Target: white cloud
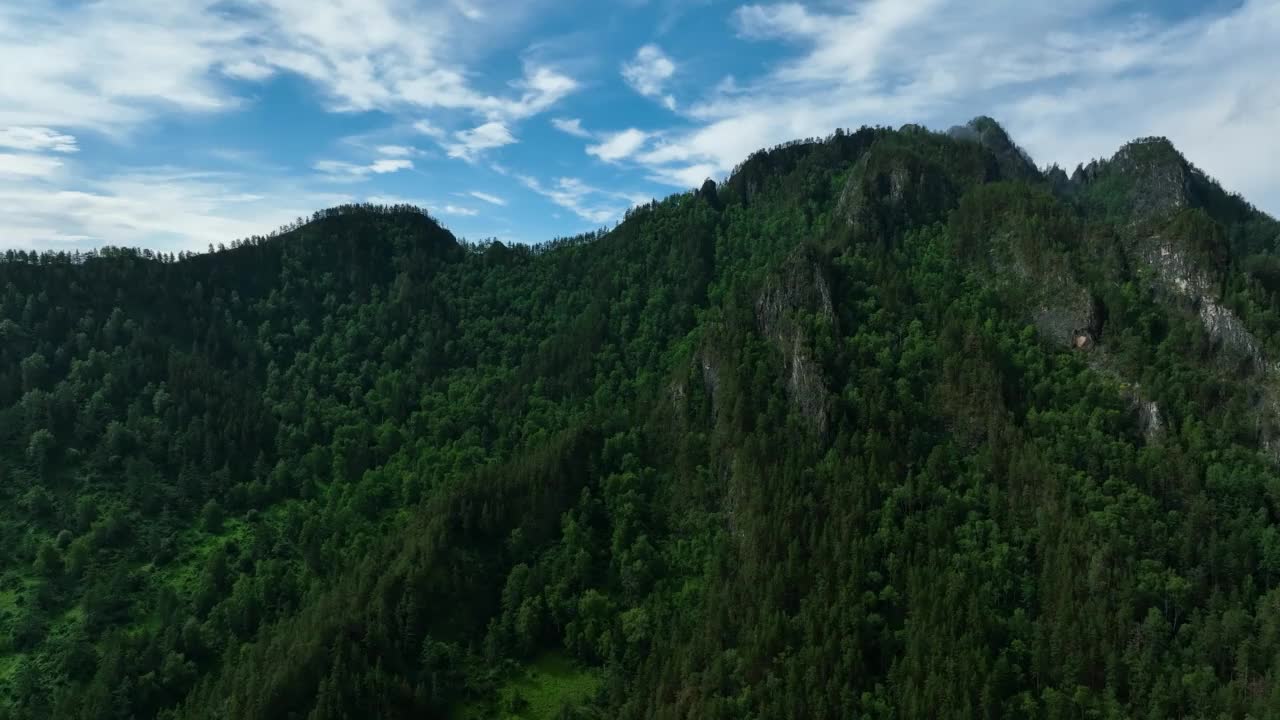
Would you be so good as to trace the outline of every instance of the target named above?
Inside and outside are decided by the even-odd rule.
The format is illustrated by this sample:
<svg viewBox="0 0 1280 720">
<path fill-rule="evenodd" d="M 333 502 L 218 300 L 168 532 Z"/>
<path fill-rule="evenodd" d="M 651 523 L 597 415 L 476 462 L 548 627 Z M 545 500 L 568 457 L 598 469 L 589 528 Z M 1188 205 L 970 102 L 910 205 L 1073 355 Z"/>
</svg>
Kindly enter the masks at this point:
<svg viewBox="0 0 1280 720">
<path fill-rule="evenodd" d="M 502 122 L 492 121 L 471 129 L 460 131 L 454 133 L 455 142 L 446 142 L 442 144 L 450 157 L 471 161 L 484 151 L 512 144 L 516 142 L 515 138 Z"/>
<path fill-rule="evenodd" d="M 383 145 L 375 148 L 377 153 L 388 157 L 409 157 L 418 154 L 417 149 L 409 146 L 393 145 Z"/>
<path fill-rule="evenodd" d="M 486 15 L 485 11 L 481 8 L 464 0 L 451 0 L 452 4 L 461 15 L 471 21 L 479 21 L 485 19 Z"/>
<path fill-rule="evenodd" d="M 599 144 L 588 146 L 585 152 L 607 162 L 614 162 L 629 157 L 638 151 L 649 138 L 648 134 L 635 128 L 631 128 L 620 132 L 614 133 L 603 138 Z"/>
<path fill-rule="evenodd" d="M 143 0 L 120 0 L 109 3 L 67 4 L 57 3 L 8 3 L 0 9 L 0 89 L 0 125 L 24 125 L 115 130 L 134 125 L 162 108 L 199 112 L 233 107 L 236 101 L 228 91 L 219 87 L 212 69 L 234 56 L 234 48 L 245 41 L 250 28 L 212 10 L 208 2 L 154 4 Z"/>
<path fill-rule="evenodd" d="M 438 139 L 442 138 L 446 135 L 445 131 L 425 120 L 414 122 L 413 129 L 420 133 Z"/>
<path fill-rule="evenodd" d="M 275 71 L 272 67 L 249 60 L 241 60 L 225 64 L 222 68 L 222 72 L 229 77 L 252 82 L 260 82 L 274 75 Z"/>
<path fill-rule="evenodd" d="M 253 85 L 281 75 L 302 78 L 333 111 L 377 111 L 389 115 L 395 132 L 415 131 L 443 147 L 446 154 L 517 176 L 519 169 L 492 164 L 492 150 L 515 143 L 523 120 L 551 110 L 577 89 L 587 67 L 559 61 L 512 32 L 539 12 L 532 2 L 499 4 L 494 0 L 204 0 L 69 2 L 0 2 L 0 242 L 30 242 L 37 238 L 138 243 L 152 236 L 174 244 L 180 236 L 224 241 L 278 225 L 279 208 L 303 203 L 302 215 L 336 197 L 278 180 L 144 173 L 142 178 L 93 168 L 98 152 L 69 157 L 101 132 L 144 153 L 149 149 L 141 132 L 166 114 L 230 112 L 255 101 Z M 1270 211 L 1280 211 L 1280 147 L 1273 138 L 1279 124 L 1280 2 L 1269 0 L 1206 3 L 1192 16 L 1135 15 L 1128 0 L 1090 0 L 1056 4 L 1003 0 L 824 1 L 747 4 L 734 12 L 723 34 L 736 32 L 741 56 L 782 57 L 758 76 L 745 64 L 690 104 L 682 95 L 681 126 L 594 134 L 577 118 L 552 118 L 557 130 L 590 141 L 588 151 L 605 162 L 632 161 L 652 180 L 686 188 L 724 174 L 757 148 L 800 137 L 825 135 L 838 126 L 918 122 L 942 128 L 981 113 L 1000 119 L 1039 162 L 1067 165 L 1112 153 L 1123 141 L 1140 135 L 1167 134 L 1194 163 Z M 329 179 L 362 180 L 410 169 L 422 155 L 410 141 L 389 131 L 361 148 L 367 155 L 315 163 Z M 568 178 L 540 181 L 521 175 L 525 186 L 593 223 L 616 218 L 635 197 Z M 656 45 L 646 45 L 622 64 L 622 78 L 637 92 L 675 108 L 671 86 L 688 73 Z M 475 72 L 491 49 L 525 46 L 514 71 L 497 76 Z M 770 53 L 755 53 L 754 43 L 768 43 Z"/>
<path fill-rule="evenodd" d="M 414 166 L 412 161 L 405 159 L 395 158 L 377 160 L 368 166 L 370 171 L 375 174 L 384 174 L 396 172 L 407 169 L 412 169 Z"/>
<path fill-rule="evenodd" d="M 554 118 L 550 121 L 554 127 L 564 133 L 581 138 L 589 138 L 593 137 L 592 133 L 587 130 L 583 127 L 579 118 Z"/>
<path fill-rule="evenodd" d="M 143 246 L 163 250 L 204 250 L 208 244 L 228 243 L 235 239 L 261 235 L 320 208 L 352 201 L 350 196 L 310 192 L 285 181 L 221 173 L 194 172 L 172 168 L 149 168 L 128 171 L 102 180 L 64 187 L 35 187 L 24 181 L 5 182 L 0 176 L 0 236 L 7 245 L 36 249 L 97 247 L 106 244 L 122 246 Z"/>
<path fill-rule="evenodd" d="M 505 199 L 488 193 L 477 191 L 472 191 L 467 194 L 475 198 L 483 201 L 487 203 L 499 206 L 506 206 L 507 202 Z"/>
<path fill-rule="evenodd" d="M 797 138 L 826 135 L 837 127 L 916 122 L 944 128 L 978 114 L 995 115 L 1038 162 L 1068 165 L 1111 154 L 1128 139 L 1151 134 L 1168 135 L 1190 159 L 1234 189 L 1273 211 L 1280 210 L 1280 148 L 1274 141 L 1274 127 L 1280 127 L 1280 89 L 1273 80 L 1280 58 L 1273 38 L 1280 37 L 1280 2 L 1257 0 L 1175 21 L 1133 14 L 1121 0 L 1094 0 L 1065 4 L 1027 3 L 1016 0 L 870 0 L 850 5 L 757 4 L 740 7 L 732 21 L 744 42 L 782 42 L 786 58 L 756 79 L 728 78 L 685 111 L 697 126 L 663 132 L 654 146 L 636 156 L 654 179 L 688 188 L 701 177 L 725 174 L 753 150 Z"/>
<path fill-rule="evenodd" d="M 622 76 L 631 87 L 643 96 L 658 98 L 669 109 L 675 109 L 675 101 L 673 96 L 663 94 L 666 83 L 676 73 L 676 65 L 657 45 L 649 44 L 640 48 L 633 59 L 622 66 Z"/>
<path fill-rule="evenodd" d="M 30 152 L 50 151 L 64 153 L 73 153 L 78 151 L 77 141 L 75 137 L 46 127 L 13 126 L 0 129 L 0 147 L 8 148 Z"/>
<path fill-rule="evenodd" d="M 185 195 L 172 197 L 154 177 L 130 187 L 156 196 L 155 208 L 173 210 L 169 233 L 161 233 L 149 208 L 115 192 L 120 172 L 93 166 L 101 154 L 72 165 L 52 154 L 75 152 L 88 132 L 131 147 L 130 155 L 144 157 L 149 149 L 144 133 L 155 119 L 176 114 L 230 112 L 254 102 L 257 91 L 246 87 L 285 74 L 308 82 L 331 111 L 383 111 L 399 124 L 428 114 L 450 129 L 478 126 L 453 135 L 423 120 L 414 129 L 467 155 L 514 139 L 515 123 L 551 108 L 580 85 L 549 59 L 528 57 L 515 78 L 476 72 L 472 66 L 496 48 L 510 48 L 514 31 L 538 15 L 546 0 L 508 5 L 486 0 L 455 0 L 450 3 L 401 0 L 178 0 L 168 3 L 139 0 L 63 3 L 40 0 L 0 4 L 0 187 L 7 202 L 23 197 L 35 180 L 45 198 L 25 221 L 0 208 L 0 242 L 11 244 L 58 238 L 130 243 L 153 235 L 170 244 L 192 227 L 187 218 L 199 218 L 202 224 L 190 237 L 226 239 L 275 227 L 277 212 L 255 212 L 253 227 L 238 224 L 246 215 L 211 183 L 184 184 Z M 409 148 L 407 144 L 373 147 L 374 156 L 355 161 L 323 160 L 313 166 L 333 179 L 357 180 L 409 169 L 420 153 L 387 148 Z M 265 199 L 273 190 L 312 200 L 300 215 L 344 197 L 266 180 Z M 88 220 L 74 203 L 83 201 L 85 207 L 112 207 L 132 219 L 115 224 Z M 24 188 L 3 186 L 15 177 L 29 184 Z M 276 208 L 292 205 L 276 196 Z M 60 226 L 54 211 L 66 213 Z"/>
<path fill-rule="evenodd" d="M 763 38 L 793 36 L 816 36 L 822 31 L 819 19 L 812 16 L 804 6 L 797 3 L 786 3 L 768 6 L 752 5 L 739 8 L 733 17 L 741 35 L 750 38 Z"/>
<path fill-rule="evenodd" d="M 506 92 L 486 93 L 472 86 L 472 76 L 458 58 L 462 48 L 486 42 L 534 11 L 528 7 L 513 8 L 481 26 L 465 19 L 486 15 L 475 3 L 458 1 L 458 7 L 403 0 L 190 0 L 158 4 L 149 0 L 114 0 L 109 3 L 9 3 L 0 8 L 0 124 L 89 129 L 115 133 L 130 129 L 162 112 L 219 112 L 242 104 L 230 79 L 256 83 L 279 73 L 296 74 L 315 84 L 334 110 L 404 112 L 425 108 L 458 109 L 491 120 L 518 120 L 543 111 L 579 87 L 575 80 L 545 64 L 528 64 Z"/>
<path fill-rule="evenodd" d="M 786 119 L 762 110 L 758 112 L 747 112 L 712 122 L 699 129 L 682 133 L 661 141 L 652 149 L 638 155 L 635 160 L 650 168 L 652 178 L 684 189 L 699 184 L 707 177 L 716 177 L 726 173 L 755 150 L 791 138 L 814 134 L 812 130 L 799 123 L 786 124 Z"/>
<path fill-rule="evenodd" d="M 0 176 L 13 176 L 33 178 L 46 177 L 55 173 L 64 163 L 56 157 L 28 154 L 0 153 Z"/>
<path fill-rule="evenodd" d="M 465 68 L 447 58 L 455 45 L 466 40 L 465 28 L 453 21 L 454 11 L 434 3 L 410 3 L 397 0 L 341 0 L 329 3 L 315 3 L 308 0 L 262 0 L 269 25 L 276 33 L 254 60 L 304 76 L 328 93 L 336 109 L 357 111 L 435 108 L 471 111 L 492 120 L 519 120 L 542 111 L 576 89 L 576 81 L 550 67 L 526 64 L 522 78 L 510 84 L 517 95 L 498 95 L 481 92 L 471 86 Z M 464 3 L 461 15 L 473 20 L 484 14 L 475 5 Z"/>
<path fill-rule="evenodd" d="M 408 198 L 395 195 L 378 194 L 365 197 L 365 201 L 377 205 L 393 206 L 398 205 L 408 205 L 427 209 L 434 216 L 448 215 L 450 216 L 471 217 L 479 215 L 479 212 L 473 209 L 452 204 L 439 204 L 418 199 Z"/>
<path fill-rule="evenodd" d="M 620 218 L 628 207 L 639 203 L 634 200 L 640 195 L 598 189 L 587 184 L 579 179 L 570 177 L 561 177 L 548 187 L 535 178 L 518 174 L 515 178 L 530 190 L 547 198 L 557 205 L 569 210 L 585 220 L 597 225 L 603 224 Z M 649 202 L 645 199 L 640 202 Z"/>
<path fill-rule="evenodd" d="M 514 103 L 507 112 L 516 118 L 527 117 L 542 112 L 566 96 L 577 90 L 579 84 L 573 78 L 546 67 L 526 67 L 526 77 L 515 85 L 524 91 L 518 103 Z"/>
<path fill-rule="evenodd" d="M 657 168 L 649 175 L 649 179 L 660 183 L 681 188 L 688 188 L 700 186 L 707 178 L 716 179 L 723 174 L 718 166 L 710 163 L 702 163 L 672 168 Z"/>
<path fill-rule="evenodd" d="M 392 173 L 414 168 L 413 162 L 405 158 L 381 158 L 367 164 L 359 164 L 342 161 L 328 160 L 320 160 L 313 165 L 314 169 L 327 175 L 332 179 L 352 181 L 365 179 L 372 175 L 379 175 Z"/>
</svg>

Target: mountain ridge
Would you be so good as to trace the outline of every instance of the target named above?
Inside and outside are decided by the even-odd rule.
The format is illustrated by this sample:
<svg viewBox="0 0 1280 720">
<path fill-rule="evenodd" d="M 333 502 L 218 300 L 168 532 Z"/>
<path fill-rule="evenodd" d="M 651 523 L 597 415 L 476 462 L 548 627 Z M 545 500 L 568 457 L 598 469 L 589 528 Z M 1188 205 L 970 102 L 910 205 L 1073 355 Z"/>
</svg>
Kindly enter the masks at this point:
<svg viewBox="0 0 1280 720">
<path fill-rule="evenodd" d="M 0 571 L 0 717 L 306 718 L 527 716 L 529 686 L 562 704 L 560 718 L 1263 715 L 1280 700 L 1280 406 L 1273 358 L 1280 357 L 1280 288 L 1272 282 L 1278 225 L 1198 172 L 1166 141 L 1140 142 L 1075 173 L 1038 169 L 994 120 L 980 117 L 957 131 L 867 128 L 753 153 L 727 179 L 630 210 L 616 228 L 532 246 L 462 242 L 417 207 L 343 206 L 219 252 L 157 260 L 144 252 L 105 250 L 92 260 L 13 253 L 0 269 L 0 539 L 16 550 Z M 575 693 L 530 679 L 567 662 Z"/>
</svg>

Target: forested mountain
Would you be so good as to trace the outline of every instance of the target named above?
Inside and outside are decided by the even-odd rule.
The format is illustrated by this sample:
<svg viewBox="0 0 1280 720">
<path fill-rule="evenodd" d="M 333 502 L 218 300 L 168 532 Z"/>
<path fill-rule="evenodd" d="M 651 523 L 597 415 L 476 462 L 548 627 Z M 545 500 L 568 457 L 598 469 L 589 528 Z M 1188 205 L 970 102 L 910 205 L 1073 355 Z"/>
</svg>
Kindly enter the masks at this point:
<svg viewBox="0 0 1280 720">
<path fill-rule="evenodd" d="M 0 585 L 0 718 L 330 720 L 341 718 L 1063 718 L 1276 717 L 1280 696 L 1280 224 L 1218 186 L 1161 139 L 1143 139 L 1072 173 L 1038 169 L 993 120 L 982 118 L 948 133 L 871 127 L 755 153 L 725 181 L 633 210 L 615 229 L 533 247 L 462 243 L 415 207 L 344 207 L 213 253 L 176 257 L 119 249 L 77 255 L 10 252 L 0 262 Z"/>
</svg>

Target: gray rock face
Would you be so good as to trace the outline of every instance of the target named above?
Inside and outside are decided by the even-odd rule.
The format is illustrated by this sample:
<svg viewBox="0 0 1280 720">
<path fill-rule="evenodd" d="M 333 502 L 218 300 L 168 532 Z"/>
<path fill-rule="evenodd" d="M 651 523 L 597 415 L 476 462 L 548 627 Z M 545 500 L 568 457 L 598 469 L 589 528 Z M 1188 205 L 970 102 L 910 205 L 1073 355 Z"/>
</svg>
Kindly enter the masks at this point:
<svg viewBox="0 0 1280 720">
<path fill-rule="evenodd" d="M 1181 240 L 1155 235 L 1140 245 L 1138 254 L 1141 261 L 1152 270 L 1159 284 L 1167 290 L 1189 302 L 1195 309 L 1217 352 L 1226 363 L 1253 371 L 1266 370 L 1268 366 L 1260 343 L 1233 312 L 1219 303 L 1214 277 L 1194 261 L 1190 250 Z"/>
<path fill-rule="evenodd" d="M 1027 314 L 1026 319 L 1034 325 L 1042 339 L 1054 346 L 1065 349 L 1090 350 L 1101 340 L 1105 314 L 1100 303 L 1073 274 L 1066 255 L 1037 243 L 1025 243 L 1007 235 L 1000 235 L 991 242 L 990 260 L 997 282 L 1007 283 L 1026 299 Z"/>
<path fill-rule="evenodd" d="M 1133 199 L 1135 216 L 1149 216 L 1182 208 L 1188 206 L 1191 193 L 1191 171 L 1187 163 L 1166 138 L 1150 138 L 1131 143 L 1123 147 L 1111 160 L 1112 167 L 1121 174 L 1132 177 L 1139 190 Z"/>
<path fill-rule="evenodd" d="M 892 231 L 895 222 L 886 219 L 898 214 L 908 214 L 920 209 L 915 205 L 923 197 L 939 193 L 940 176 L 924 167 L 919 159 L 902 153 L 897 149 L 877 144 L 862 156 L 855 165 L 841 192 L 836 211 L 836 216 L 842 218 L 857 240 L 867 240 L 884 236 Z"/>
<path fill-rule="evenodd" d="M 842 189 L 837 206 L 837 216 L 843 218 L 848 226 L 855 230 L 869 230 L 874 224 L 874 218 L 871 209 L 871 203 L 863 179 L 867 173 L 868 156 L 864 155 L 857 163 L 852 174 Z M 897 194 L 900 199 L 902 192 L 902 180 L 900 180 Z M 902 170 L 902 177 L 907 179 L 905 166 Z"/>
<path fill-rule="evenodd" d="M 825 432 L 829 418 L 831 399 L 821 368 L 810 350 L 811 339 L 802 320 L 807 317 L 819 317 L 834 324 L 835 317 L 829 282 L 819 260 L 802 247 L 788 259 L 781 270 L 767 281 L 756 302 L 756 317 L 758 329 L 783 353 L 788 398 L 798 413 L 819 433 Z"/>
<path fill-rule="evenodd" d="M 1032 320 L 1041 336 L 1053 345 L 1080 350 L 1091 350 L 1100 340 L 1102 328 L 1102 316 L 1097 303 L 1087 290 L 1068 278 L 1062 277 L 1044 285 L 1037 295 L 1037 301 L 1032 314 Z"/>
<path fill-rule="evenodd" d="M 1138 424 L 1141 432 L 1148 443 L 1157 441 L 1162 435 L 1164 431 L 1164 423 L 1158 403 L 1154 401 L 1137 398 Z"/>
<path fill-rule="evenodd" d="M 690 374 L 671 381 L 668 390 L 669 398 L 680 414 L 688 410 L 690 397 L 696 397 L 700 388 L 710 406 L 710 411 L 713 418 L 718 413 L 720 392 L 722 380 L 720 361 L 709 343 L 705 343 L 691 358 Z M 694 384 L 695 379 L 701 380 L 701 388 Z"/>
<path fill-rule="evenodd" d="M 1199 316 L 1215 347 L 1228 359 L 1242 364 L 1257 372 L 1268 368 L 1259 342 L 1232 311 L 1218 304 L 1210 298 L 1203 298 L 1199 306 Z"/>
<path fill-rule="evenodd" d="M 1197 301 L 1210 296 L 1214 293 L 1214 282 L 1210 275 L 1192 261 L 1192 255 L 1183 244 L 1171 238 L 1154 235 L 1139 247 L 1139 256 L 1143 263 L 1155 270 L 1157 276 L 1168 289 L 1185 298 Z"/>
</svg>

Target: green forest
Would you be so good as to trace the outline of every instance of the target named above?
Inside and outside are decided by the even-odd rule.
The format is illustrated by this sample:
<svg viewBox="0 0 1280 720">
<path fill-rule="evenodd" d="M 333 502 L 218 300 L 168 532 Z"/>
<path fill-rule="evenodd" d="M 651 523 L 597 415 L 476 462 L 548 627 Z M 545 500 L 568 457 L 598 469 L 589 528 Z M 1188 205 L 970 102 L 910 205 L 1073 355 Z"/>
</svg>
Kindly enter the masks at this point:
<svg viewBox="0 0 1280 720">
<path fill-rule="evenodd" d="M 9 251 L 0 258 L 0 545 L 0 718 L 18 720 L 338 720 L 344 718 L 712 719 L 841 718 L 1272 718 L 1280 714 L 1280 223 L 1219 186 L 1161 138 L 1143 138 L 1072 172 L 1037 168 L 992 119 L 950 130 L 861 128 L 756 152 L 725 180 L 634 209 L 615 228 L 532 246 L 462 241 L 414 206 L 343 206 L 207 253 L 174 255 L 114 247 L 81 254 Z"/>
</svg>

